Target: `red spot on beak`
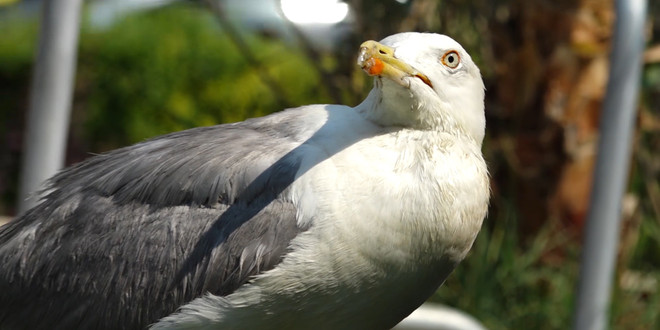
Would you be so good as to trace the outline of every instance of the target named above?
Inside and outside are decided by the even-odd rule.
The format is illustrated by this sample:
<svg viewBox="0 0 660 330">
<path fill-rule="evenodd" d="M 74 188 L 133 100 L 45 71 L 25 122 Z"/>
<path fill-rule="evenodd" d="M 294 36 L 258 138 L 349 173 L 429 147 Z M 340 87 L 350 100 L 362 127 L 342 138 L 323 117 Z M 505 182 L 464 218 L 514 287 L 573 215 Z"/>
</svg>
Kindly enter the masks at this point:
<svg viewBox="0 0 660 330">
<path fill-rule="evenodd" d="M 384 68 L 384 63 L 380 59 L 372 57 L 368 59 L 362 69 L 371 76 L 379 75 L 383 72 Z"/>
</svg>

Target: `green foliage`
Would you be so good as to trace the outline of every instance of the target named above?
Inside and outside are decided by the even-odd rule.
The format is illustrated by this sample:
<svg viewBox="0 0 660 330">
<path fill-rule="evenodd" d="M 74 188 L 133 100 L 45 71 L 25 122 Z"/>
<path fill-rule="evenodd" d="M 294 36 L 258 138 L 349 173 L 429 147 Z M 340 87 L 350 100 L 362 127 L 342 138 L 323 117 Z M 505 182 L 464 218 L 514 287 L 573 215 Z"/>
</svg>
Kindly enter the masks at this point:
<svg viewBox="0 0 660 330">
<path fill-rule="evenodd" d="M 26 68 L 30 66 L 34 57 L 35 41 L 35 37 L 37 33 L 37 27 L 36 22 L 30 21 L 28 22 L 18 23 L 16 19 L 10 19 L 5 21 L 0 21 L 0 31 L 2 34 L 2 38 L 0 38 L 0 58 L 3 58 L 0 62 L 0 70 L 5 74 L 21 75 Z M 19 28 L 15 28 L 16 24 L 20 24 Z"/>
<path fill-rule="evenodd" d="M 517 214 L 509 202 L 495 201 L 504 204 L 501 214 L 488 218 L 469 255 L 430 300 L 462 309 L 474 316 L 490 330 L 521 329 L 570 329 L 573 318 L 573 308 L 579 273 L 579 240 L 559 230 L 559 226 L 548 224 L 536 235 L 525 240 L 519 237 Z M 660 297 L 646 292 L 624 289 L 619 285 L 614 285 L 613 292 L 611 322 L 613 329 L 649 329 L 660 321 Z M 660 280 L 660 273 L 647 272 L 649 280 Z M 652 230 L 660 232 L 660 227 L 656 222 Z M 620 269 L 629 270 L 629 265 L 624 265 Z"/>
<path fill-rule="evenodd" d="M 78 76 L 78 86 L 84 96 L 81 112 L 86 118 L 85 135 L 89 141 L 100 141 L 90 149 L 107 149 L 136 142 L 152 136 L 188 128 L 242 120 L 248 117 L 260 116 L 292 106 L 325 101 L 319 90 L 319 76 L 303 56 L 280 42 L 251 36 L 246 40 L 260 63 L 259 68 L 251 67 L 232 42 L 218 27 L 212 14 L 202 8 L 183 6 L 176 6 L 130 16 L 105 31 L 95 31 L 89 27 L 85 28 L 81 37 Z M 265 71 L 286 94 L 278 96 L 288 102 L 283 105 L 262 78 Z"/>
<path fill-rule="evenodd" d="M 573 249 L 561 264 L 546 263 L 542 260 L 550 251 L 567 242 L 561 235 L 553 234 L 549 227 L 533 238 L 527 246 L 521 246 L 515 212 L 509 207 L 506 214 L 487 221 L 477 239 L 470 255 L 457 269 L 435 295 L 433 300 L 455 306 L 466 311 L 476 317 L 490 329 L 566 329 L 570 323 L 573 294 L 578 266 Z"/>
<path fill-rule="evenodd" d="M 29 79 L 29 74 L 35 54 L 35 38 L 38 26 L 35 21 L 20 21 L 20 18 L 5 15 L 4 20 L 0 20 L 0 52 L 0 123 L 5 123 L 9 120 L 11 116 L 16 114 L 17 110 L 25 100 L 16 96 L 26 92 Z M 0 124 L 0 129 L 4 130 L 6 126 Z"/>
<path fill-rule="evenodd" d="M 660 225 L 658 225 L 658 219 L 654 218 L 645 217 L 642 221 L 639 234 L 639 238 L 633 259 L 634 265 L 638 269 L 651 270 L 660 268 L 658 264 L 660 261 Z"/>
</svg>

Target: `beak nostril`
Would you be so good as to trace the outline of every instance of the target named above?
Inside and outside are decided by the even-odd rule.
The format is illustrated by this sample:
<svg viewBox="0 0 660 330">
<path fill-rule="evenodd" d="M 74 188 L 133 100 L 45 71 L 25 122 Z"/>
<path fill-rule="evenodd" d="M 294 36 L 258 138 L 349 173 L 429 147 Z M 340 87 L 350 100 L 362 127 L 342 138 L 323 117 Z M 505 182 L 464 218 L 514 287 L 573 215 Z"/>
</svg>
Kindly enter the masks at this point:
<svg viewBox="0 0 660 330">
<path fill-rule="evenodd" d="M 380 51 L 379 49 L 379 53 L 384 55 L 387 53 L 385 51 L 381 49 Z"/>
</svg>

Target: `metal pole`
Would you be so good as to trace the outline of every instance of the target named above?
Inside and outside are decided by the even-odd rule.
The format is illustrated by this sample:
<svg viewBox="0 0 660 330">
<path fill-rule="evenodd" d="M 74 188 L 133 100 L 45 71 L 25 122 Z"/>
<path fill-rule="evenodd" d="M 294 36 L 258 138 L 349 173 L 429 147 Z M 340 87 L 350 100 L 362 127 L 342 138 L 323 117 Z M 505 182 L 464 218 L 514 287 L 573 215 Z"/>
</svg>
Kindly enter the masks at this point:
<svg viewBox="0 0 660 330">
<path fill-rule="evenodd" d="M 622 198 L 626 187 L 631 151 L 631 145 L 638 98 L 644 42 L 643 30 L 645 21 L 647 4 L 645 0 L 617 0 L 616 5 L 616 17 L 610 72 L 600 125 L 600 137 L 589 213 L 587 221 L 574 323 L 574 330 L 602 330 L 607 328 L 611 289 L 619 239 Z"/>
<path fill-rule="evenodd" d="M 42 183 L 64 165 L 64 159 L 69 122 L 76 61 L 80 15 L 82 0 L 45 0 L 42 5 L 42 18 L 37 56 L 32 78 L 30 105 L 25 136 L 19 192 L 19 213 L 24 212 L 38 202 L 38 196 L 32 195 L 42 187 Z"/>
</svg>

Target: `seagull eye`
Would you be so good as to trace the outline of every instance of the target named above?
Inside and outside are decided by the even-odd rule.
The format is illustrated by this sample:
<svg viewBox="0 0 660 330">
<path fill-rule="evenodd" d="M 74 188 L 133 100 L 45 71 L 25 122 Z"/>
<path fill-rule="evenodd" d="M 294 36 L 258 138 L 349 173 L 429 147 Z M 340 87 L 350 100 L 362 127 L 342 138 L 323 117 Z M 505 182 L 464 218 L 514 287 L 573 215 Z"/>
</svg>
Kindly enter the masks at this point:
<svg viewBox="0 0 660 330">
<path fill-rule="evenodd" d="M 441 61 L 444 65 L 450 68 L 455 68 L 459 65 L 460 61 L 460 57 L 458 53 L 457 52 L 452 50 L 446 53 L 442 56 Z"/>
</svg>

